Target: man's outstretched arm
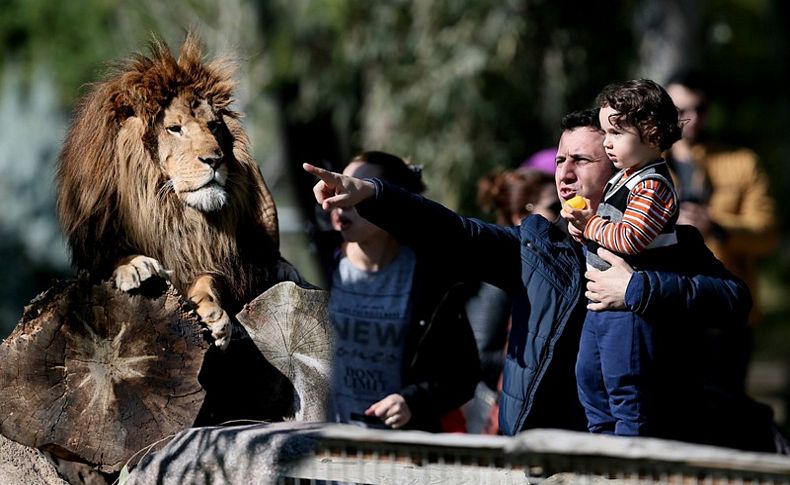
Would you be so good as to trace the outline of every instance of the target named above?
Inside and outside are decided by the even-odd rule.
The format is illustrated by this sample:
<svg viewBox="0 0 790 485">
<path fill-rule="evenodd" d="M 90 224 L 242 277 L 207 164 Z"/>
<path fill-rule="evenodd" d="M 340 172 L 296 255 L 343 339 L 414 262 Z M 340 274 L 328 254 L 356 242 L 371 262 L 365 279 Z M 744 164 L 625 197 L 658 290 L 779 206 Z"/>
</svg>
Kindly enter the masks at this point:
<svg viewBox="0 0 790 485">
<path fill-rule="evenodd" d="M 442 259 L 458 272 L 462 279 L 484 280 L 505 288 L 520 280 L 521 261 L 518 228 L 508 228 L 461 216 L 440 204 L 378 179 L 359 179 L 304 164 L 303 169 L 319 178 L 313 189 L 316 200 L 327 211 L 337 207 L 345 208 L 355 206 L 361 216 L 394 236 L 400 242 L 429 257 Z"/>
</svg>

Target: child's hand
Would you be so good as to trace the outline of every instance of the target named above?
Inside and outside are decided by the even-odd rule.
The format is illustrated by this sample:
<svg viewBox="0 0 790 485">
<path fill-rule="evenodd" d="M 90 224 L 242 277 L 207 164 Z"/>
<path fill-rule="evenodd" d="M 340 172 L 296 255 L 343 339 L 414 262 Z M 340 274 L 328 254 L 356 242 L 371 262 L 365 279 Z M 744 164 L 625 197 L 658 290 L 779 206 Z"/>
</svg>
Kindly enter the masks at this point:
<svg viewBox="0 0 790 485">
<path fill-rule="evenodd" d="M 589 200 L 585 198 L 584 201 L 584 207 L 580 208 L 575 208 L 567 203 L 563 204 L 560 214 L 566 220 L 576 229 L 577 229 L 583 233 L 585 226 L 589 220 L 594 214 L 590 207 Z M 575 237 L 572 231 L 571 235 Z"/>
<path fill-rule="evenodd" d="M 319 168 L 305 162 L 302 169 L 316 176 L 320 179 L 316 184 L 313 189 L 316 200 L 327 213 L 335 208 L 346 208 L 351 207 L 375 194 L 375 188 L 371 182 Z"/>
<path fill-rule="evenodd" d="M 569 224 L 568 227 L 568 232 L 572 239 L 579 243 L 584 243 L 583 230 L 581 230 L 577 228 L 571 224 Z"/>
</svg>

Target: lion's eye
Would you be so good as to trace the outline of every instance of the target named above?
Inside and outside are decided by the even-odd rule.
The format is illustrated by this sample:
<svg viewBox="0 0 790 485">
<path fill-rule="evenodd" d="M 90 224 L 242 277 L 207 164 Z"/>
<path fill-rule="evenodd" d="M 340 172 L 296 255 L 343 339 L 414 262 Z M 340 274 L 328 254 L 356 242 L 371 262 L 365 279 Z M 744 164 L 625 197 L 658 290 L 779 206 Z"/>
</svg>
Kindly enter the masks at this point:
<svg viewBox="0 0 790 485">
<path fill-rule="evenodd" d="M 166 126 L 167 131 L 174 134 L 181 134 L 183 128 L 179 125 L 172 125 L 167 127 Z"/>
</svg>

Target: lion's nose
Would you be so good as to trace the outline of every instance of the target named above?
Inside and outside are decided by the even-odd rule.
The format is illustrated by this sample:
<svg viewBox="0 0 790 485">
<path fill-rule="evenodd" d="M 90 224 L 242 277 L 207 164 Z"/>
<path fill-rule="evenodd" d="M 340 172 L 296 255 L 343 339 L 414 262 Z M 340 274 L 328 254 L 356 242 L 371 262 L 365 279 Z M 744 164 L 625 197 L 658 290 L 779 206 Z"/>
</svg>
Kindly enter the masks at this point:
<svg viewBox="0 0 790 485">
<path fill-rule="evenodd" d="M 208 156 L 203 157 L 199 157 L 199 160 L 204 163 L 215 169 L 220 166 L 223 162 L 223 156 L 222 151 L 218 149 L 215 152 Z"/>
</svg>

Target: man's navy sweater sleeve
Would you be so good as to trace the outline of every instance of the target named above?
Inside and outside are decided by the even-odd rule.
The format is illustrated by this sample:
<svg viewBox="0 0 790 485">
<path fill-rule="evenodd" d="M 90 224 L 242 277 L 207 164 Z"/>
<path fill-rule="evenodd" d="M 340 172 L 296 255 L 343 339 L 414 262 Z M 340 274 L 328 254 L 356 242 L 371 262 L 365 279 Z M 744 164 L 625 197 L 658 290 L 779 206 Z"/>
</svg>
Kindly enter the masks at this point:
<svg viewBox="0 0 790 485">
<path fill-rule="evenodd" d="M 670 312 L 684 311 L 708 327 L 721 327 L 745 322 L 752 305 L 752 299 L 748 287 L 730 272 L 717 260 L 706 246 L 698 232 L 689 226 L 678 226 L 678 236 L 681 247 L 683 261 L 678 265 L 681 269 L 677 272 L 661 271 L 638 271 L 633 273 L 625 294 L 625 304 L 628 309 L 645 316 Z"/>
</svg>

